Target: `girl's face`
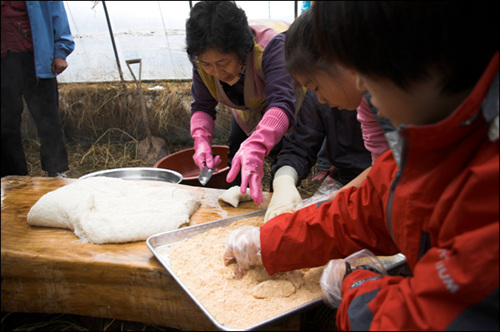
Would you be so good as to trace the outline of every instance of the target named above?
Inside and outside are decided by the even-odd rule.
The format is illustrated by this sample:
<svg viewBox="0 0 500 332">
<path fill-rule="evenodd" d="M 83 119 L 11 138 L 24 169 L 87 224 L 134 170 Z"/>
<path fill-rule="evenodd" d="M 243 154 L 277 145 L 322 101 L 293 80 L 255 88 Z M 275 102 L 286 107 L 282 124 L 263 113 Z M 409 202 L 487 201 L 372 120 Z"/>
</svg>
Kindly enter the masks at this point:
<svg viewBox="0 0 500 332">
<path fill-rule="evenodd" d="M 243 67 L 236 52 L 226 53 L 222 53 L 209 47 L 203 54 L 198 57 L 197 62 L 199 66 L 209 74 L 216 77 L 218 79 L 231 85 L 235 83 L 239 80 L 239 75 Z"/>
<path fill-rule="evenodd" d="M 306 76 L 295 75 L 295 79 L 304 86 L 315 92 L 320 102 L 325 104 L 326 102 L 331 108 L 336 107 L 340 109 L 351 110 L 355 110 L 361 102 L 362 97 L 362 93 L 356 89 L 356 77 L 355 73 L 346 69 L 338 67 L 336 70 L 335 77 L 331 74 L 323 70 L 317 70 L 311 75 Z"/>
</svg>

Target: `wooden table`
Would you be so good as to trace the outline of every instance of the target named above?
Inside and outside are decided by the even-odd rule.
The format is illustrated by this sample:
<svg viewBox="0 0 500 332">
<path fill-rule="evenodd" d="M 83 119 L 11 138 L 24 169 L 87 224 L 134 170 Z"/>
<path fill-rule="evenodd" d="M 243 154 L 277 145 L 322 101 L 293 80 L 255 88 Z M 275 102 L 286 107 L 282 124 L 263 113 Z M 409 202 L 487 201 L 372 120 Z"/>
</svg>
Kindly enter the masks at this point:
<svg viewBox="0 0 500 332">
<path fill-rule="evenodd" d="M 109 244 L 99 245 L 82 242 L 71 230 L 30 226 L 26 220 L 28 212 L 38 199 L 46 193 L 77 180 L 71 179 L 8 176 L 1 179 L 1 310 L 10 312 L 63 313 L 133 321 L 185 330 L 215 330 L 213 324 L 156 259 L 144 241 L 122 244 Z M 190 219 L 193 225 L 257 210 L 268 206 L 271 193 L 264 193 L 264 202 L 259 206 L 250 201 L 241 203 L 237 208 L 223 204 L 217 208 L 203 203 Z M 223 190 L 163 183 L 162 185 L 182 186 L 201 197 L 221 194 Z M 300 330 L 300 315 L 296 315 L 283 322 L 270 328 L 278 330 Z"/>
</svg>

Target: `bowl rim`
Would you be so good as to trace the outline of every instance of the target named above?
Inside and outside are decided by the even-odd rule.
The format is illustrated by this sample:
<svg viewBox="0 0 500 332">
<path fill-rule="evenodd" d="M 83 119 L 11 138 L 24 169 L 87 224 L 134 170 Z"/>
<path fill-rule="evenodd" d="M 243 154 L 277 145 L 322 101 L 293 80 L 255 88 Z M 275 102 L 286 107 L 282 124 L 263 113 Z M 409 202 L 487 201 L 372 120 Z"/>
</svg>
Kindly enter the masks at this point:
<svg viewBox="0 0 500 332">
<path fill-rule="evenodd" d="M 154 168 L 161 169 L 166 169 L 158 166 L 164 161 L 164 160 L 170 157 L 178 155 L 187 153 L 191 151 L 194 151 L 194 147 L 184 149 L 170 154 L 162 158 L 155 163 Z M 198 175 L 186 177 L 187 176 L 180 175 L 184 178 L 180 181 L 195 181 L 198 179 Z M 216 171 L 218 172 L 214 172 L 213 176 L 220 173 L 228 171 L 230 169 L 229 165 L 227 165 L 223 168 L 221 168 Z M 229 150 L 229 146 L 227 145 L 212 145 L 212 148 L 222 148 L 228 150 Z"/>
<path fill-rule="evenodd" d="M 161 163 L 164 160 L 170 157 L 182 154 L 187 153 L 191 151 L 194 151 L 194 147 L 191 148 L 183 149 L 170 154 L 158 160 L 153 167 L 155 167 Z M 229 146 L 225 145 L 211 145 L 212 149 L 215 148 L 223 148 L 229 150 Z"/>
</svg>

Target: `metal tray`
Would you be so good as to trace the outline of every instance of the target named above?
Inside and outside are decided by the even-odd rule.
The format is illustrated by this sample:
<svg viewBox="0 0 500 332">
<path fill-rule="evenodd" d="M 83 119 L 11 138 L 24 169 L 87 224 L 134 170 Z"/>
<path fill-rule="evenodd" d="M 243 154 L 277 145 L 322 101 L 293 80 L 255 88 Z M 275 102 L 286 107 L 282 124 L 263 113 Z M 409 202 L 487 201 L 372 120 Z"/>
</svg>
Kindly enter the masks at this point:
<svg viewBox="0 0 500 332">
<path fill-rule="evenodd" d="M 183 180 L 183 176 L 179 173 L 175 171 L 171 170 L 158 168 L 148 167 L 129 167 L 125 168 L 120 168 L 110 169 L 99 171 L 84 175 L 79 179 L 85 179 L 87 178 L 100 176 L 109 177 L 120 178 L 126 180 L 152 180 L 168 182 L 178 184 Z"/>
<path fill-rule="evenodd" d="M 219 227 L 226 227 L 237 221 L 252 217 L 264 215 L 267 209 L 262 209 L 256 211 L 201 224 L 163 233 L 156 234 L 149 237 L 146 242 L 147 246 L 158 260 L 207 316 L 218 329 L 228 331 L 236 330 L 229 326 L 220 324 L 215 318 L 203 305 L 182 281 L 170 268 L 170 262 L 165 252 L 161 255 L 157 252 L 157 248 L 190 238 L 214 228 Z M 316 299 L 303 304 L 292 309 L 270 318 L 262 321 L 254 325 L 246 327 L 244 330 L 254 330 L 269 325 L 278 323 L 292 315 L 295 315 L 311 308 L 319 304 L 324 300 L 322 296 Z M 393 256 L 393 260 L 382 262 L 388 271 L 397 267 L 405 263 L 406 259 L 401 253 Z"/>
</svg>

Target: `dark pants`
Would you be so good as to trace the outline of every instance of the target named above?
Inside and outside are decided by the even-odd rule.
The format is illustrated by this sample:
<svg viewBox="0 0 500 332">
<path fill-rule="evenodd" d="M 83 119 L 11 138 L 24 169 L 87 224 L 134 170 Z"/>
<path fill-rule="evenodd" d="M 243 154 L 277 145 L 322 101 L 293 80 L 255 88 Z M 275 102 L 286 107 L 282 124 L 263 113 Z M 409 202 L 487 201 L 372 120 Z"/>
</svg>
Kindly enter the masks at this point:
<svg viewBox="0 0 500 332">
<path fill-rule="evenodd" d="M 228 164 L 230 168 L 234 156 L 239 149 L 241 144 L 249 137 L 241 128 L 238 124 L 233 115 L 231 122 L 227 142 L 228 147 L 229 145 L 228 158 Z M 277 162 L 277 156 L 282 147 L 283 140 L 282 138 L 277 145 L 275 145 L 268 155 L 271 159 L 272 166 Z M 231 186 L 240 185 L 241 183 L 241 173 L 239 173 L 235 180 L 231 184 Z M 272 179 L 270 182 L 270 189 L 272 192 Z"/>
<path fill-rule="evenodd" d="M 62 126 L 58 108 L 58 88 L 56 78 L 46 79 L 37 79 L 35 73 L 33 53 L 9 53 L 6 58 L 1 58 L 1 176 L 10 175 L 27 175 L 28 173 L 21 137 L 21 127 L 23 107 L 23 97 L 36 124 L 41 147 L 40 152 L 42 170 L 49 172 L 63 172 L 68 170 L 68 158 L 66 149 L 63 141 Z"/>
</svg>

